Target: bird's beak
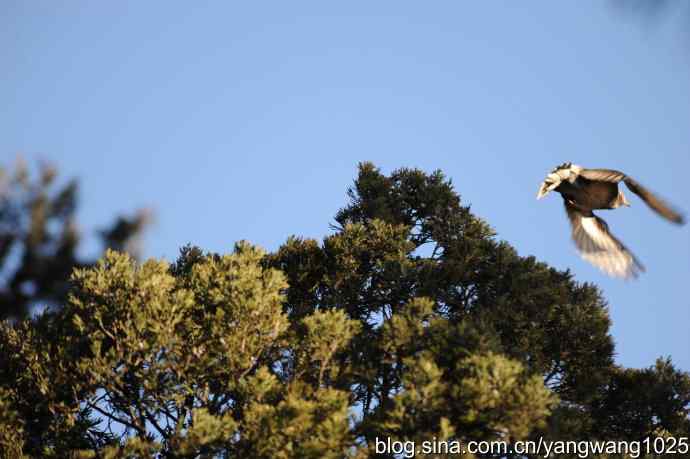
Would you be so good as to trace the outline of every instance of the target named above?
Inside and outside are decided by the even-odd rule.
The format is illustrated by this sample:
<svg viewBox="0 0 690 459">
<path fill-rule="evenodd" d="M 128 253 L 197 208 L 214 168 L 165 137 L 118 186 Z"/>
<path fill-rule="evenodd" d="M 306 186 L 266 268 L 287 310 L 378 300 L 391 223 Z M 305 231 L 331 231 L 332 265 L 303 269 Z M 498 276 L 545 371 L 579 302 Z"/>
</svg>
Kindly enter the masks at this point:
<svg viewBox="0 0 690 459">
<path fill-rule="evenodd" d="M 537 200 L 541 200 L 544 196 L 550 192 L 549 188 L 550 184 L 546 182 L 543 182 L 537 194 Z"/>
<path fill-rule="evenodd" d="M 538 200 L 559 186 L 564 179 L 565 178 L 558 174 L 565 173 L 564 171 L 557 171 L 559 172 L 550 173 L 544 180 L 538 192 L 537 197 Z M 569 174 L 569 170 L 565 172 Z"/>
</svg>

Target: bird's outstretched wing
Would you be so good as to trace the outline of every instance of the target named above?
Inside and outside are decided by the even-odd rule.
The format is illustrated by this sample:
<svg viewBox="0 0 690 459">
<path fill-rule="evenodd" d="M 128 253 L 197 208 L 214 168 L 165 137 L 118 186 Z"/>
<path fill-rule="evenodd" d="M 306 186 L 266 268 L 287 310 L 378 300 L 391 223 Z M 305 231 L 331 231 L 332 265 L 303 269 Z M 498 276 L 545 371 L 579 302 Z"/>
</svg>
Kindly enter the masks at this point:
<svg viewBox="0 0 690 459">
<path fill-rule="evenodd" d="M 620 171 L 604 169 L 584 169 L 580 172 L 580 176 L 593 181 L 600 181 L 616 183 L 623 181 L 630 190 L 641 198 L 646 204 L 660 215 L 669 220 L 680 225 L 684 223 L 684 219 L 682 215 L 668 204 L 630 177 Z"/>
<path fill-rule="evenodd" d="M 593 181 L 602 181 L 606 182 L 617 183 L 626 178 L 626 174 L 616 170 L 604 169 L 585 169 L 580 170 L 580 176 Z"/>
<path fill-rule="evenodd" d="M 625 177 L 624 182 L 628 188 L 646 202 L 648 206 L 665 218 L 677 224 L 684 224 L 684 217 L 677 211 L 673 209 L 673 208 L 630 177 Z"/>
<path fill-rule="evenodd" d="M 636 277 L 644 268 L 631 252 L 617 239 L 610 232 L 606 222 L 589 211 L 580 210 L 571 202 L 564 198 L 565 208 L 571 224 L 572 232 L 572 237 L 582 257 L 611 276 L 627 278 Z"/>
</svg>

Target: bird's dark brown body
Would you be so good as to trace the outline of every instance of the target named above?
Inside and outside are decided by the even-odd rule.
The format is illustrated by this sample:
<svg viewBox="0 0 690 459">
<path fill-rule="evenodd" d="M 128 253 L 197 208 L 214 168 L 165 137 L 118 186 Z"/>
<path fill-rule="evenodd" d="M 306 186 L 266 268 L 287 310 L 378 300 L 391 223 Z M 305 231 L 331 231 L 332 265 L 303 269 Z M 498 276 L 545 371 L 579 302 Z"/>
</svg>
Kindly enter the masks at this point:
<svg viewBox="0 0 690 459">
<path fill-rule="evenodd" d="M 583 210 L 608 209 L 612 209 L 618 207 L 619 197 L 620 192 L 617 183 L 598 182 L 589 180 L 579 176 L 574 183 L 567 182 L 562 182 L 555 190 L 565 197 L 572 201 L 577 207 Z"/>
</svg>

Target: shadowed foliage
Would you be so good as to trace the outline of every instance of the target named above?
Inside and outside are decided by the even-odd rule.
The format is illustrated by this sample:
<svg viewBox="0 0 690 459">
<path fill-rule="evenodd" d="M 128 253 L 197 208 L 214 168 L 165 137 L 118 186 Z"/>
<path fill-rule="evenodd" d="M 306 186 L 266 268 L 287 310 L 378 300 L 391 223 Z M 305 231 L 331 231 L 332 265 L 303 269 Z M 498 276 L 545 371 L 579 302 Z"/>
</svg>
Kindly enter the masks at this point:
<svg viewBox="0 0 690 459">
<path fill-rule="evenodd" d="M 12 172 L 0 167 L 0 318 L 25 318 L 31 313 L 33 306 L 58 306 L 65 300 L 68 288 L 67 279 L 74 268 L 93 265 L 94 261 L 81 258 L 77 254 L 80 238 L 76 217 L 78 198 L 78 185 L 76 179 L 58 186 L 56 168 L 43 164 L 34 176 L 24 162 L 20 159 Z M 121 216 L 109 227 L 100 232 L 104 247 L 137 253 L 139 238 L 149 219 L 149 214 L 144 210 L 131 217 Z"/>
</svg>

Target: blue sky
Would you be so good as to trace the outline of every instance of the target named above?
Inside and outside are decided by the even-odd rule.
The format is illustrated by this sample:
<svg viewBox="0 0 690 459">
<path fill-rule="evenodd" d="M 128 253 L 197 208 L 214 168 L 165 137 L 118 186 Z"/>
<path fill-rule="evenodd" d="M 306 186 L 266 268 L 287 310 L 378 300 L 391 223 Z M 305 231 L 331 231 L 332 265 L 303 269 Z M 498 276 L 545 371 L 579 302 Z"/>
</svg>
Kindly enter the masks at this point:
<svg viewBox="0 0 690 459">
<path fill-rule="evenodd" d="M 402 166 L 444 170 L 464 200 L 523 255 L 534 255 L 560 269 L 571 268 L 579 280 L 598 283 L 609 302 L 619 363 L 636 367 L 650 366 L 658 356 L 670 355 L 681 368 L 690 371 L 689 226 L 678 228 L 659 218 L 632 196 L 633 208 L 601 213 L 616 234 L 637 254 L 649 271 L 632 283 L 608 278 L 577 257 L 559 197 L 535 201 L 539 182 L 553 166 L 569 160 L 588 167 L 620 168 L 688 212 L 687 174 L 690 168 L 690 47 L 679 10 L 646 22 L 601 1 L 536 2 L 361 2 L 194 2 L 152 2 L 2 1 L 0 7 L 0 158 L 5 165 L 20 153 L 30 160 L 53 160 L 65 175 L 81 178 L 81 218 L 84 233 L 106 223 L 116 213 L 151 205 L 158 216 L 146 239 L 146 256 L 174 259 L 181 245 L 190 242 L 212 251 L 229 252 L 237 239 L 248 239 L 272 251 L 291 234 L 322 239 L 338 208 L 344 204 L 359 161 L 370 160 L 387 172 Z"/>
</svg>

